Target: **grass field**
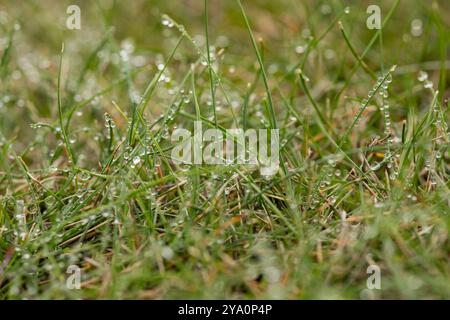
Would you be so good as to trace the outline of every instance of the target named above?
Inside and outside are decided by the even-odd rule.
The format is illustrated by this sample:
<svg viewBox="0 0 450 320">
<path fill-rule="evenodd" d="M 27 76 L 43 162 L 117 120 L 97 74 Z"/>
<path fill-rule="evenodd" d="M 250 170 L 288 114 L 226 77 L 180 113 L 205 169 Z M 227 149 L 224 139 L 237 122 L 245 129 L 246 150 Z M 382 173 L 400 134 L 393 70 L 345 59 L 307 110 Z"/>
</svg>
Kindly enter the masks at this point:
<svg viewBox="0 0 450 320">
<path fill-rule="evenodd" d="M 3 0 L 0 4 L 0 299 L 256 299 L 450 299 L 450 183 L 449 78 L 450 3 L 446 1 L 393 0 L 389 1 L 201 1 L 114 1 L 25 1 Z M 272 177 L 262 176 L 256 165 L 178 165 L 171 160 L 171 133 L 177 128 L 193 129 L 194 120 L 201 120 L 204 128 L 263 128 L 280 129 L 280 166 Z M 375 3 L 381 10 L 381 29 L 368 29 L 366 8 Z M 67 29 L 68 5 L 79 5 L 81 29 Z M 381 289 L 368 289 L 368 266 L 379 268 Z M 71 268 L 79 268 L 81 289 L 68 285 L 75 274 Z"/>
</svg>

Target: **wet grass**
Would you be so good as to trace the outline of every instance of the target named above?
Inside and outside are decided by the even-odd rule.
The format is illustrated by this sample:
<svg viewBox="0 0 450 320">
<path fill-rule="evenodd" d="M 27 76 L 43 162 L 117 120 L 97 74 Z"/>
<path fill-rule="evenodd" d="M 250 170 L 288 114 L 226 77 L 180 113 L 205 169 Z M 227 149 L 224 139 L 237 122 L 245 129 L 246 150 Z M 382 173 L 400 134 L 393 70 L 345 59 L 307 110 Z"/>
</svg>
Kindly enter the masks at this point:
<svg viewBox="0 0 450 320">
<path fill-rule="evenodd" d="M 367 3 L 350 2 L 348 8 L 339 1 L 248 1 L 136 2 L 80 1 L 82 30 L 66 30 L 66 3 L 5 1 L 0 8 L 0 299 L 95 298 L 226 298 L 291 299 L 336 298 L 344 299 L 433 298 L 450 298 L 449 240 L 450 216 L 450 179 L 448 76 L 449 6 L 444 0 L 429 5 L 422 1 L 381 1 L 382 30 L 366 29 Z M 280 169 L 270 178 L 261 176 L 259 168 L 242 165 L 176 165 L 171 159 L 171 132 L 178 127 L 193 130 L 194 120 L 202 121 L 203 128 L 280 128 Z M 366 290 L 367 266 L 378 265 L 381 271 L 381 290 Z M 71 290 L 66 285 L 69 265 L 81 267 L 81 290 Z"/>
</svg>

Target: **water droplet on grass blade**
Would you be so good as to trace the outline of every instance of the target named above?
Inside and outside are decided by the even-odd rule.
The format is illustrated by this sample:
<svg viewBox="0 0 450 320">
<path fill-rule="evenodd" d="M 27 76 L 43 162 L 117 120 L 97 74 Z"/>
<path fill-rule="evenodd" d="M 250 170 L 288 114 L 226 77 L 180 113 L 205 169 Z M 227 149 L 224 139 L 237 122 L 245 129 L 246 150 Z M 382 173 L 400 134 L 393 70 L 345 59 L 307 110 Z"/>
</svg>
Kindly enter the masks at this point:
<svg viewBox="0 0 450 320">
<path fill-rule="evenodd" d="M 78 175 L 79 179 L 83 181 L 86 181 L 90 179 L 91 177 L 91 175 L 87 172 L 82 171 L 84 172 L 79 172 Z"/>
<path fill-rule="evenodd" d="M 411 29 L 410 31 L 412 36 L 417 37 L 421 36 L 423 32 L 423 24 L 421 20 L 419 19 L 414 19 L 411 23 Z"/>
<path fill-rule="evenodd" d="M 376 171 L 380 169 L 381 168 L 381 164 L 380 163 L 376 163 L 375 165 L 371 167 L 372 172 L 373 171 Z"/>
<path fill-rule="evenodd" d="M 421 83 L 422 82 L 428 79 L 428 74 L 426 72 L 422 71 L 420 71 L 418 75 L 418 79 Z"/>
<path fill-rule="evenodd" d="M 295 51 L 297 54 L 301 54 L 305 52 L 305 46 L 302 46 L 300 45 L 295 47 Z"/>
<path fill-rule="evenodd" d="M 167 27 L 172 28 L 173 26 L 173 22 L 170 20 L 166 18 L 163 18 L 161 21 L 162 25 Z"/>
<path fill-rule="evenodd" d="M 141 158 L 139 156 L 135 156 L 132 160 L 132 162 L 131 167 L 134 168 L 141 162 Z"/>
</svg>

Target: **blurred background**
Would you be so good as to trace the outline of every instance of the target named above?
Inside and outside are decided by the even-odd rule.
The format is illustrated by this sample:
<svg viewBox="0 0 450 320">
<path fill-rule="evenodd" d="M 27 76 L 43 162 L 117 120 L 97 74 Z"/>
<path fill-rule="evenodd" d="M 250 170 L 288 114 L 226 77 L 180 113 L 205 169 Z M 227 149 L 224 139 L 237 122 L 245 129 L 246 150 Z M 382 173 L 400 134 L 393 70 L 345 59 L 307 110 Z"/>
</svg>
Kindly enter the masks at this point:
<svg viewBox="0 0 450 320">
<path fill-rule="evenodd" d="M 121 50 L 127 51 L 135 90 L 131 95 L 140 96 L 149 82 L 170 54 L 180 37 L 180 27 L 165 24 L 162 17 L 165 13 L 186 29 L 193 42 L 185 39 L 175 53 L 173 60 L 168 68 L 164 85 L 159 87 L 147 114 L 151 121 L 168 108 L 167 95 L 174 92 L 192 63 L 199 58 L 199 51 L 205 53 L 204 20 L 204 1 L 123 1 L 107 0 L 85 1 L 23 1 L 3 0 L 0 5 L 0 55 L 7 56 L 8 62 L 1 78 L 0 122 L 5 138 L 17 137 L 16 149 L 20 151 L 35 133 L 29 126 L 40 122 L 50 123 L 57 119 L 56 83 L 61 45 L 65 44 L 64 62 L 62 72 L 64 109 L 89 100 L 72 120 L 72 125 L 83 130 L 90 142 L 102 126 L 104 112 L 116 113 L 111 102 L 116 103 L 127 113 L 131 107 L 127 86 L 114 84 L 123 79 L 124 69 L 120 59 Z M 304 104 L 303 97 L 292 93 L 292 81 L 283 81 L 293 75 L 285 74 L 300 63 L 310 41 L 318 38 L 330 28 L 328 33 L 310 53 L 304 67 L 304 72 L 311 81 L 314 95 L 323 103 L 335 95 L 351 74 L 356 62 L 342 36 L 336 21 L 341 21 L 357 53 L 362 54 L 376 31 L 366 28 L 367 8 L 374 1 L 242 1 L 257 39 L 263 51 L 265 64 L 271 81 L 286 92 L 286 96 L 296 100 L 298 105 Z M 398 64 L 397 76 L 401 78 L 392 85 L 413 88 L 417 85 L 417 72 L 424 68 L 435 83 L 439 82 L 440 61 L 447 60 L 450 17 L 450 3 L 446 1 L 432 1 L 406 0 L 400 2 L 382 32 L 382 48 L 378 40 L 366 54 L 364 60 L 373 72 L 379 74 L 384 67 Z M 238 113 L 247 84 L 253 81 L 258 65 L 238 4 L 234 1 L 210 0 L 209 5 L 209 32 L 215 67 L 223 79 Z M 350 84 L 342 96 L 365 96 L 372 85 L 370 77 L 360 68 L 350 80 Z M 67 6 L 77 4 L 81 10 L 81 30 L 67 30 Z M 380 6 L 382 22 L 397 1 L 375 1 Z M 200 101 L 207 114 L 208 90 L 200 89 Z M 405 117 L 407 109 L 397 108 L 392 117 L 399 120 Z M 448 96 L 448 79 L 440 92 L 442 100 Z M 199 85 L 208 82 L 207 71 L 198 76 Z M 220 104 L 223 100 L 224 117 L 230 117 L 225 100 L 218 98 Z M 281 110 L 281 98 L 274 93 L 277 107 Z M 97 147 L 88 142 L 86 146 L 95 154 Z M 120 129 L 125 126 L 119 117 L 115 117 Z M 264 89 L 261 85 L 255 92 L 262 94 Z M 104 90 L 103 94 L 91 99 L 97 93 Z M 409 97 L 409 102 L 421 103 Z M 7 49 L 11 38 L 12 47 Z M 404 103 L 405 96 L 399 98 Z"/>
</svg>

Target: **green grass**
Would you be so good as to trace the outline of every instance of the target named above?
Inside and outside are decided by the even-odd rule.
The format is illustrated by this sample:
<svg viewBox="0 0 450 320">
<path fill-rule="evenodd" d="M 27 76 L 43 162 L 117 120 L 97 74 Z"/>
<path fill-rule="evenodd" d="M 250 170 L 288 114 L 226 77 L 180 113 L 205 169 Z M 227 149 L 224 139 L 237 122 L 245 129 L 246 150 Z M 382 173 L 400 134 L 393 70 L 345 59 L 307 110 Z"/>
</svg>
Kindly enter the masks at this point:
<svg viewBox="0 0 450 320">
<path fill-rule="evenodd" d="M 366 29 L 367 2 L 349 2 L 349 12 L 340 1 L 194 1 L 185 3 L 164 1 L 80 1 L 82 30 L 65 29 L 67 3 L 50 1 L 6 1 L 0 3 L 0 299 L 98 298 L 143 299 L 191 298 L 324 299 L 450 298 L 450 199 L 449 70 L 450 7 L 446 1 L 381 1 L 382 30 Z M 281 164 L 278 173 L 269 179 L 261 176 L 258 169 L 245 166 L 175 165 L 171 160 L 171 131 L 183 127 L 192 131 L 194 120 L 201 120 L 204 128 L 280 128 Z M 367 267 L 373 263 L 381 268 L 381 290 L 366 290 Z M 67 267 L 74 264 L 81 267 L 81 290 L 67 289 Z M 422 22 L 421 34 L 411 35 L 411 22 L 417 18 Z"/>
</svg>

